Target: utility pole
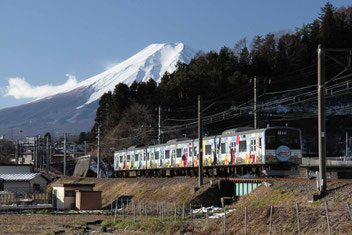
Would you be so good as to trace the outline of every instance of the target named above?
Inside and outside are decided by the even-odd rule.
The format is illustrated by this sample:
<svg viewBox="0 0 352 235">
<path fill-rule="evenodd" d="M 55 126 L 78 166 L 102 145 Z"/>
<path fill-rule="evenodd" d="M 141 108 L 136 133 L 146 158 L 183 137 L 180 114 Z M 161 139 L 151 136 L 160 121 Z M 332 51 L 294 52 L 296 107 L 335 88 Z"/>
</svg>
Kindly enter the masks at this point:
<svg viewBox="0 0 352 235">
<path fill-rule="evenodd" d="M 100 178 L 100 124 L 98 127 L 98 133 L 97 137 L 98 141 L 97 158 L 97 178 Z"/>
<path fill-rule="evenodd" d="M 326 191 L 326 146 L 325 113 L 325 54 L 321 44 L 319 44 L 317 53 L 318 55 L 318 112 L 318 141 L 319 163 L 319 178 L 320 180 L 319 185 L 320 195 L 325 195 Z"/>
<path fill-rule="evenodd" d="M 36 167 L 36 157 L 37 159 L 36 154 L 36 138 L 34 135 L 33 140 L 32 152 L 31 150 L 32 154 L 33 166 L 34 170 Z"/>
<path fill-rule="evenodd" d="M 203 184 L 203 149 L 202 130 L 202 122 L 201 103 L 201 96 L 198 96 L 198 133 L 199 147 L 199 151 L 198 155 L 199 155 L 198 161 L 199 159 L 198 170 L 199 178 L 199 182 L 198 186 L 201 187 Z"/>
<path fill-rule="evenodd" d="M 64 164 L 63 175 L 66 176 L 66 171 L 67 173 L 66 168 L 67 161 L 66 152 L 66 140 L 67 136 L 65 132 L 64 134 Z"/>
<path fill-rule="evenodd" d="M 37 135 L 36 137 L 36 169 L 38 169 L 39 165 L 38 167 L 39 163 L 38 165 L 39 157 L 39 139 Z"/>
<path fill-rule="evenodd" d="M 16 164 L 19 164 L 19 149 L 18 144 L 19 146 L 18 141 L 19 140 L 16 140 L 15 151 Z"/>
<path fill-rule="evenodd" d="M 257 129 L 257 78 L 255 75 L 253 80 L 254 86 L 254 105 L 253 109 L 254 119 L 254 129 Z"/>
<path fill-rule="evenodd" d="M 345 161 L 347 159 L 348 155 L 348 131 L 346 131 L 346 144 L 345 157 Z"/>
<path fill-rule="evenodd" d="M 158 144 L 161 144 L 161 106 L 159 106 L 158 109 Z"/>
<path fill-rule="evenodd" d="M 87 155 L 87 142 L 85 139 L 84 144 L 84 155 Z"/>
<path fill-rule="evenodd" d="M 46 139 L 46 173 L 48 173 L 49 169 L 49 137 L 47 134 Z"/>
</svg>

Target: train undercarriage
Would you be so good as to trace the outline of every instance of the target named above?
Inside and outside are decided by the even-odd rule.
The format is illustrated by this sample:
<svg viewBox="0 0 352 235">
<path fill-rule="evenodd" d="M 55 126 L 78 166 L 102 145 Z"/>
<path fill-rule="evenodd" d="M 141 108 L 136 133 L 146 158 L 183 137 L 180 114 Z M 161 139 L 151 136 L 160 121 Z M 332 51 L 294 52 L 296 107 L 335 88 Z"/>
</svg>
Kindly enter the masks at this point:
<svg viewBox="0 0 352 235">
<path fill-rule="evenodd" d="M 241 177 L 246 176 L 251 177 L 274 176 L 281 176 L 298 175 L 298 165 L 237 165 L 215 166 L 203 166 L 203 177 Z M 196 177 L 198 176 L 198 167 L 188 167 L 182 168 L 176 167 L 178 168 L 163 168 L 141 169 L 121 170 L 115 171 L 115 177 L 149 177 L 151 178 L 156 177 L 175 177 L 179 176 Z"/>
</svg>

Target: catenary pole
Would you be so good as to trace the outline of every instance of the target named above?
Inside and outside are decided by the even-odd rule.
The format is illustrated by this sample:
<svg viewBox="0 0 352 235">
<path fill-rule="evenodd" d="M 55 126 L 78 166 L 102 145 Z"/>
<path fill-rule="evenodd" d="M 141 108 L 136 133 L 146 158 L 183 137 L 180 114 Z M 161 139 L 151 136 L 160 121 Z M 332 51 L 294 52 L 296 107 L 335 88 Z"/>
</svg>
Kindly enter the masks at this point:
<svg viewBox="0 0 352 235">
<path fill-rule="evenodd" d="M 319 160 L 319 164 L 320 194 L 326 194 L 326 141 L 325 118 L 325 57 L 324 50 L 320 44 L 318 46 L 318 104 L 318 144 Z"/>
<path fill-rule="evenodd" d="M 97 157 L 97 178 L 100 178 L 100 126 L 98 126 L 98 134 L 97 139 L 98 137 L 98 142 Z"/>
<path fill-rule="evenodd" d="M 199 149 L 199 161 L 198 166 L 199 182 L 198 186 L 201 187 L 203 184 L 203 149 L 202 130 L 202 122 L 201 103 L 201 96 L 198 96 L 198 131 Z"/>
<path fill-rule="evenodd" d="M 46 173 L 48 173 L 49 169 L 49 135 L 47 135 L 46 138 Z"/>
<path fill-rule="evenodd" d="M 158 109 L 158 144 L 161 144 L 161 106 L 159 106 Z"/>
<path fill-rule="evenodd" d="M 253 86 L 254 90 L 254 104 L 253 108 L 254 120 L 254 129 L 257 129 L 257 78 L 255 75 L 253 80 L 254 88 Z"/>
<path fill-rule="evenodd" d="M 63 175 L 66 176 L 66 175 L 67 169 L 66 171 L 67 163 L 66 148 L 67 135 L 68 134 L 64 133 L 64 166 Z"/>
<path fill-rule="evenodd" d="M 345 152 L 345 161 L 347 159 L 348 155 L 348 131 L 346 131 L 346 144 L 345 149 L 346 147 Z"/>
</svg>

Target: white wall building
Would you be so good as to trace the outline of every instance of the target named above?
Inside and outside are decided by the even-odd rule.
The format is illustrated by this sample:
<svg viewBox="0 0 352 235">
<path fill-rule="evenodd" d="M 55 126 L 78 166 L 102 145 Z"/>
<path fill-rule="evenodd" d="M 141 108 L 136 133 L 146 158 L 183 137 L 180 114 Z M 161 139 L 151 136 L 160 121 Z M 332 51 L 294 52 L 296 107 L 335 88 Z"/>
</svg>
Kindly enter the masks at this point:
<svg viewBox="0 0 352 235">
<path fill-rule="evenodd" d="M 46 192 L 46 187 L 49 181 L 44 177 L 43 177 L 41 173 L 32 173 L 32 165 L 0 165 L 0 193 L 13 193 L 17 194 L 34 193 L 39 193 Z"/>
</svg>

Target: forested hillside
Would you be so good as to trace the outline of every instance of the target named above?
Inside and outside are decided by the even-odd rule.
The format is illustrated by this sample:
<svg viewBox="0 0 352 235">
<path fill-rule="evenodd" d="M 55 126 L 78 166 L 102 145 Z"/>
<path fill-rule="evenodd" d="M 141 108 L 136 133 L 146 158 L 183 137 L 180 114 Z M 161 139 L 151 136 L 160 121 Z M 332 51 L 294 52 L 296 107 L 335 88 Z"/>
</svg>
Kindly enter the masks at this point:
<svg viewBox="0 0 352 235">
<path fill-rule="evenodd" d="M 162 138 L 163 142 L 177 136 L 196 137 L 197 99 L 198 95 L 202 96 L 204 108 L 208 108 L 205 112 L 205 134 L 219 133 L 226 129 L 242 126 L 253 126 L 252 111 L 244 108 L 242 112 L 238 107 L 251 107 L 253 102 L 253 77 L 257 77 L 259 102 L 266 102 L 279 99 L 288 94 L 298 94 L 304 90 L 294 89 L 303 87 L 315 89 L 317 78 L 317 47 L 319 43 L 325 48 L 352 48 L 352 7 L 347 7 L 336 9 L 328 2 L 321 10 L 321 14 L 314 22 L 301 26 L 294 31 L 283 31 L 256 36 L 250 43 L 245 38 L 234 44 L 234 48 L 224 47 L 218 52 L 198 52 L 195 58 L 188 64 L 178 63 L 178 69 L 173 73 L 164 75 L 160 84 L 156 84 L 152 79 L 146 83 L 134 83 L 129 87 L 123 84 L 118 84 L 113 92 L 106 93 L 101 98 L 94 125 L 90 134 L 91 143 L 96 142 L 97 127 L 101 126 L 103 138 L 103 149 L 106 156 L 112 156 L 111 150 L 137 144 L 155 143 L 157 139 L 158 121 L 158 107 L 161 107 Z M 261 111 L 259 126 L 264 126 L 269 122 L 279 121 L 288 122 L 292 121 L 295 125 L 300 125 L 299 120 L 280 118 L 275 118 L 273 114 L 281 112 L 277 110 Z M 342 71 L 341 65 L 328 58 L 326 62 L 326 79 L 330 78 Z M 305 111 L 302 107 L 314 106 L 314 103 L 302 103 L 297 110 L 301 113 Z M 337 55 L 339 60 L 348 62 L 348 55 Z M 348 75 L 351 71 L 345 71 L 341 76 Z M 279 93 L 289 89 L 292 93 Z"/>
</svg>

